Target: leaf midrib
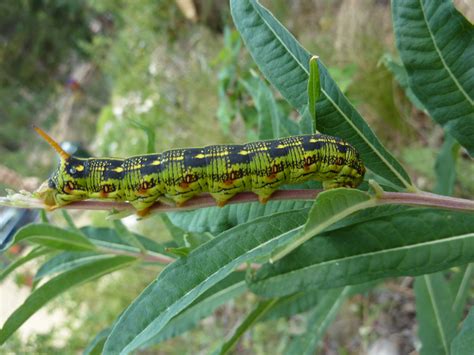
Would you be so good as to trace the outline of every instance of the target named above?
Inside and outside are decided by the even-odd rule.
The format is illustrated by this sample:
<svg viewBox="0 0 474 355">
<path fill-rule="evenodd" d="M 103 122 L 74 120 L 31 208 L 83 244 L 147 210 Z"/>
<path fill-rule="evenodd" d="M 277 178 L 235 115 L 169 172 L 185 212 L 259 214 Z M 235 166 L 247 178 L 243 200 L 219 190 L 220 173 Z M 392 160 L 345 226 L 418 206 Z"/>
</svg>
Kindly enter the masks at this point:
<svg viewBox="0 0 474 355">
<path fill-rule="evenodd" d="M 441 51 L 438 46 L 434 35 L 432 31 L 429 23 L 426 17 L 424 6 L 422 0 L 418 0 L 422 11 L 424 21 L 434 47 L 445 69 L 448 73 L 450 77 L 455 84 L 471 105 L 474 106 L 473 100 L 469 97 L 467 93 L 454 75 L 445 61 Z"/>
<path fill-rule="evenodd" d="M 408 188 L 411 186 L 399 173 L 396 169 L 394 169 L 390 163 L 386 160 L 384 156 L 380 154 L 378 150 L 374 147 L 372 143 L 366 139 L 366 138 L 358 128 L 353 123 L 347 116 L 336 104 L 330 97 L 329 95 L 323 87 L 321 87 L 321 91 L 327 99 L 336 109 L 353 128 L 358 134 L 366 143 L 376 154 L 389 168 L 402 183 Z M 293 54 L 286 45 L 280 38 L 266 20 L 266 19 L 262 17 L 257 9 L 256 10 L 253 4 L 251 5 L 262 21 L 266 24 L 269 29 L 274 35 L 275 37 L 292 57 L 293 57 L 297 64 L 307 73 L 309 78 L 309 73 L 307 70 Z M 273 16 L 270 12 L 269 15 Z"/>
</svg>

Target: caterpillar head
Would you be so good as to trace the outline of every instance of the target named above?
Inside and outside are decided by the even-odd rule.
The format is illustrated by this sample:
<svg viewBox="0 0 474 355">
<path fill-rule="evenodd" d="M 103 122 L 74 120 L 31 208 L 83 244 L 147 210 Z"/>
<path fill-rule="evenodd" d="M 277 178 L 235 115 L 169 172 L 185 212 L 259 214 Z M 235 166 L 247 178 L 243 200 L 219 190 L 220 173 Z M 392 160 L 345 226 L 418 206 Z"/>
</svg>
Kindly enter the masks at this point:
<svg viewBox="0 0 474 355">
<path fill-rule="evenodd" d="M 47 141 L 59 155 L 60 159 L 58 167 L 52 174 L 33 194 L 36 197 L 43 200 L 48 209 L 52 210 L 67 204 L 71 202 L 81 200 L 86 198 L 85 183 L 85 161 L 72 156 L 63 150 L 58 143 L 54 141 L 51 137 L 38 127 L 34 127 L 37 133 Z"/>
</svg>

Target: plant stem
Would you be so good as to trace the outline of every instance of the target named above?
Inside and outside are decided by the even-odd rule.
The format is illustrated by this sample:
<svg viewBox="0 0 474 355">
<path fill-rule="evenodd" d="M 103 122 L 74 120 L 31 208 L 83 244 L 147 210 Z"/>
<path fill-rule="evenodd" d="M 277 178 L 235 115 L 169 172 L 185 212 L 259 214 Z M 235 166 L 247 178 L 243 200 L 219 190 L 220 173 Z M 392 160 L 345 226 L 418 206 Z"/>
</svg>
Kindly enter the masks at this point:
<svg viewBox="0 0 474 355">
<path fill-rule="evenodd" d="M 474 211 L 474 201 L 465 199 L 445 196 L 422 191 L 418 193 L 414 193 L 384 192 L 382 196 L 379 200 L 381 204 L 392 204 L 415 205 L 429 207 L 434 207 L 457 210 Z"/>
<path fill-rule="evenodd" d="M 145 253 L 138 251 L 137 252 L 121 250 L 117 249 L 100 247 L 102 248 L 98 248 L 98 251 L 105 254 L 123 255 L 136 257 L 141 259 L 144 261 L 153 262 L 163 264 L 169 264 L 175 261 L 175 259 L 171 257 L 164 255 L 156 253 L 145 252 Z"/>
<path fill-rule="evenodd" d="M 145 253 L 141 252 L 137 252 L 121 250 L 110 248 L 106 248 L 102 247 L 98 249 L 98 251 L 105 254 L 124 255 L 135 257 L 143 260 L 144 261 L 152 262 L 166 265 L 176 261 L 176 259 L 163 254 L 146 252 Z M 253 263 L 248 264 L 244 263 L 236 268 L 237 271 L 244 271 L 248 269 L 257 270 L 261 267 L 261 264 Z"/>
<path fill-rule="evenodd" d="M 433 207 L 457 210 L 474 211 L 474 201 L 466 199 L 450 197 L 421 191 L 413 193 L 403 192 L 384 192 L 376 198 L 379 205 L 385 204 L 394 204 L 418 206 Z M 72 203 L 61 207 L 67 209 L 92 210 L 114 210 L 120 212 L 134 212 L 133 206 L 125 202 L 86 200 Z M 150 211 L 155 212 L 174 212 L 187 211 L 196 209 L 216 206 L 215 200 L 208 194 L 203 194 L 188 201 L 182 206 L 178 207 L 158 202 L 151 207 Z M 313 201 L 322 190 L 279 190 L 273 194 L 270 201 L 293 200 L 300 200 Z M 44 208 L 43 201 L 33 198 L 28 198 L 22 195 L 20 202 L 15 201 L 15 194 L 12 197 L 0 198 L 0 205 L 6 205 L 11 207 L 30 208 Z M 237 204 L 242 203 L 257 202 L 258 198 L 254 193 L 248 192 L 242 192 L 230 200 L 228 204 Z"/>
</svg>

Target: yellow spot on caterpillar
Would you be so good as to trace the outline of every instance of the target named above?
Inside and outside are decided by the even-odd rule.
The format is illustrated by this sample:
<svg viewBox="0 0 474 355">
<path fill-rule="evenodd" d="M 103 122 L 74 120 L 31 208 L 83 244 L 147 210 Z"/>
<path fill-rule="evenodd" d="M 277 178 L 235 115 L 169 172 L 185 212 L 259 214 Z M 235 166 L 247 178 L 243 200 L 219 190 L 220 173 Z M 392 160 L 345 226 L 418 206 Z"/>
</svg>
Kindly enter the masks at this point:
<svg viewBox="0 0 474 355">
<path fill-rule="evenodd" d="M 84 170 L 84 166 L 82 165 L 78 165 L 75 167 L 76 171 L 81 172 Z"/>
<path fill-rule="evenodd" d="M 220 152 L 215 155 L 217 156 L 226 156 L 230 153 L 227 151 L 223 151 L 225 152 Z"/>
<path fill-rule="evenodd" d="M 195 157 L 195 158 L 200 159 L 202 159 L 206 157 L 206 155 L 201 153 L 199 155 L 198 153 Z"/>
<path fill-rule="evenodd" d="M 131 168 L 131 170 L 135 170 L 139 169 L 143 167 L 143 165 L 139 164 L 135 165 L 134 164 Z"/>
<path fill-rule="evenodd" d="M 278 147 L 276 148 L 281 149 L 285 148 L 289 145 L 281 144 L 280 144 L 276 146 Z"/>
<path fill-rule="evenodd" d="M 249 153 L 249 152 L 245 150 L 240 150 L 238 154 L 243 155 L 248 155 Z"/>
<path fill-rule="evenodd" d="M 313 143 L 317 143 L 318 141 L 318 140 L 313 138 L 312 140 L 311 138 L 309 142 Z"/>
<path fill-rule="evenodd" d="M 268 147 L 264 146 L 260 146 L 262 147 L 259 147 L 255 150 L 260 151 L 267 151 L 268 149 Z"/>
<path fill-rule="evenodd" d="M 157 160 L 154 161 L 150 164 L 153 165 L 160 165 L 161 163 L 161 161 Z"/>
<path fill-rule="evenodd" d="M 171 160 L 178 161 L 179 160 L 183 160 L 184 158 L 184 156 L 178 156 L 174 157 L 171 157 Z"/>
<path fill-rule="evenodd" d="M 118 173 L 122 172 L 123 170 L 123 168 L 122 167 L 118 167 L 112 170 Z"/>
</svg>

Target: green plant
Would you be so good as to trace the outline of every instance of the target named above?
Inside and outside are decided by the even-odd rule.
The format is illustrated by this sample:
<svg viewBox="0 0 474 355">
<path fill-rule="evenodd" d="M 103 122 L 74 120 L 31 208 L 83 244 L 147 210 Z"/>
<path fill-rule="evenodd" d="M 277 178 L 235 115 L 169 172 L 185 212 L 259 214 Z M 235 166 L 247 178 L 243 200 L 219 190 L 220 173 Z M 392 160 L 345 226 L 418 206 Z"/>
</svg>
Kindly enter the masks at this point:
<svg viewBox="0 0 474 355">
<path fill-rule="evenodd" d="M 274 201 L 266 205 L 249 203 L 228 205 L 224 208 L 202 208 L 195 211 L 169 213 L 165 221 L 174 239 L 168 249 L 148 238 L 131 233 L 117 223 L 114 228 L 76 228 L 71 220 L 66 230 L 49 224 L 30 225 L 17 232 L 15 242 L 28 241 L 38 245 L 31 253 L 2 272 L 3 278 L 18 265 L 46 253 L 51 256 L 36 277 L 37 281 L 49 276 L 12 315 L 0 330 L 0 342 L 4 342 L 32 314 L 52 298 L 71 287 L 131 265 L 168 265 L 122 313 L 111 327 L 99 333 L 85 352 L 124 353 L 153 346 L 189 329 L 223 303 L 247 290 L 256 294 L 260 301 L 219 351 L 225 353 L 231 350 L 244 332 L 257 322 L 310 310 L 307 331 L 287 344 L 289 353 L 313 353 L 346 298 L 370 288 L 385 278 L 403 275 L 418 276 L 415 287 L 422 353 L 459 353 L 468 347 L 472 325 L 472 310 L 458 334 L 457 328 L 463 316 L 470 290 L 474 257 L 474 202 L 421 192 L 413 184 L 402 166 L 383 146 L 363 119 L 338 88 L 321 61 L 316 61 L 272 15 L 255 0 L 231 0 L 232 15 L 237 28 L 260 70 L 270 82 L 301 115 L 301 120 L 291 124 L 296 133 L 309 133 L 312 125 L 320 131 L 347 139 L 358 149 L 374 181 L 358 190 L 338 189 L 320 193 L 313 204 L 306 189 L 291 193 L 300 199 Z M 444 122 L 455 138 L 471 152 L 469 134 L 474 130 L 472 98 L 462 93 L 472 93 L 472 81 L 458 81 L 449 89 L 462 111 L 443 100 L 426 99 L 423 88 L 437 94 L 445 88 L 438 83 L 418 78 L 409 63 L 424 63 L 441 78 L 455 79 L 474 69 L 464 55 L 473 51 L 472 43 L 457 47 L 456 42 L 465 35 L 473 36 L 473 27 L 446 1 L 406 1 L 393 2 L 394 21 L 401 55 L 413 94 L 434 117 L 440 103 L 446 115 L 457 119 L 455 123 Z M 459 51 L 455 57 L 436 48 L 433 53 L 425 50 L 436 43 L 435 34 Z M 439 173 L 440 193 L 449 193 L 454 179 L 452 175 Z M 266 118 L 268 123 L 259 127 L 276 136 L 285 122 Z M 439 23 L 437 6 L 453 17 L 434 31 Z M 429 36 L 419 37 L 416 32 L 400 33 L 400 28 L 414 27 L 428 31 Z M 454 157 L 443 150 L 439 163 L 453 165 Z M 461 265 L 458 274 L 449 279 L 441 271 Z M 425 49 L 422 53 L 405 51 L 418 46 Z M 271 109 L 275 103 L 270 100 L 265 102 Z M 432 62 L 420 60 L 427 54 Z M 243 268 L 249 270 L 245 278 L 242 272 Z M 308 103 L 316 102 L 316 107 L 308 107 Z"/>
</svg>

